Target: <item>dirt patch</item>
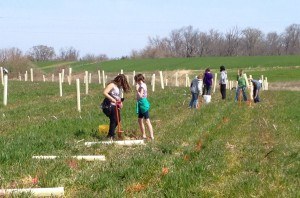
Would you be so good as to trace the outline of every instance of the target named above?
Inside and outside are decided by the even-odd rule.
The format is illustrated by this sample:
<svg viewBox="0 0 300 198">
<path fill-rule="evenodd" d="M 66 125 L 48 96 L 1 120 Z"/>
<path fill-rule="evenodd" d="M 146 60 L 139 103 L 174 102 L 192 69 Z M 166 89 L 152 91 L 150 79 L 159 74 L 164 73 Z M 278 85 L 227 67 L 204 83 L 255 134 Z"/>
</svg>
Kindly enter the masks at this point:
<svg viewBox="0 0 300 198">
<path fill-rule="evenodd" d="M 296 91 L 300 91 L 300 81 L 297 81 L 293 82 L 275 82 L 269 83 L 269 90 L 283 90 Z"/>
</svg>

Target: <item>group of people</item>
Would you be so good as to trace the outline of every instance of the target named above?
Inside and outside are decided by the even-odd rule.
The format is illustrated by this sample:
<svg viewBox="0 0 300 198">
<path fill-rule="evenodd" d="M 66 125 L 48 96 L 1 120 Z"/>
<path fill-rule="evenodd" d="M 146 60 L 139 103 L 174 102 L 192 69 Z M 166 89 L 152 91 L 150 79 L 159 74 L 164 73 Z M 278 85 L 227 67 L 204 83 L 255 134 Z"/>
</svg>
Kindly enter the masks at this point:
<svg viewBox="0 0 300 198">
<path fill-rule="evenodd" d="M 103 93 L 105 97 L 104 103 L 109 103 L 105 105 L 107 108 L 103 110 L 104 112 L 110 120 L 109 131 L 107 136 L 110 140 L 115 138 L 115 131 L 121 120 L 120 111 L 122 107 L 123 98 L 121 98 L 121 92 L 129 92 L 131 89 L 126 77 L 124 74 L 118 74 L 106 87 Z M 150 104 L 147 98 L 147 87 L 144 76 L 142 74 L 138 74 L 134 77 L 136 84 L 136 112 L 138 116 L 138 122 L 139 126 L 142 136 L 142 138 L 147 139 L 144 122 L 145 121 L 150 134 L 150 139 L 154 140 L 153 128 L 151 123 L 149 114 Z M 191 95 L 192 97 L 189 106 L 191 108 L 198 108 L 198 100 L 199 96 L 211 95 L 212 86 L 214 77 L 209 68 L 207 68 L 204 74 L 199 74 L 196 78 L 192 80 L 190 87 Z M 242 70 L 239 70 L 237 77 L 238 85 L 236 91 L 235 101 L 238 101 L 241 92 L 242 93 L 244 101 L 247 101 L 246 89 L 247 87 L 246 79 L 244 75 Z M 219 83 L 222 100 L 226 100 L 227 73 L 224 65 L 220 66 L 220 78 Z M 253 84 L 253 97 L 255 103 L 260 101 L 259 96 L 259 91 L 261 87 L 261 82 L 257 80 L 251 79 L 251 81 Z"/>
<path fill-rule="evenodd" d="M 110 121 L 109 130 L 107 137 L 111 140 L 115 139 L 115 133 L 116 127 L 120 124 L 121 118 L 120 113 L 120 109 L 123 107 L 122 102 L 125 100 L 121 96 L 121 92 L 128 93 L 131 89 L 126 77 L 124 74 L 120 74 L 113 79 L 106 87 L 103 92 L 105 98 L 109 103 L 108 112 L 105 112 Z M 144 122 L 144 120 L 150 133 L 150 140 L 154 140 L 153 128 L 151 123 L 149 114 L 150 104 L 147 98 L 147 86 L 145 83 L 145 79 L 142 74 L 138 74 L 134 77 L 136 84 L 136 111 L 138 115 L 138 122 L 143 139 L 147 139 Z"/>
<path fill-rule="evenodd" d="M 210 95 L 214 77 L 210 70 L 210 68 L 207 68 L 204 74 L 200 74 L 194 79 L 192 81 L 190 85 L 191 96 L 191 100 L 189 104 L 189 108 L 198 108 L 199 106 L 198 100 L 199 96 Z M 237 81 L 238 83 L 236 91 L 235 101 L 238 101 L 240 95 L 242 92 L 243 100 L 247 102 L 247 96 L 246 92 L 247 84 L 246 82 L 247 80 L 244 75 L 243 70 L 238 70 Z M 224 65 L 220 66 L 220 78 L 219 83 L 222 100 L 226 100 L 227 73 Z M 259 93 L 259 91 L 261 87 L 261 81 L 259 80 L 249 79 L 252 83 L 253 87 L 253 99 L 255 103 L 260 102 Z"/>
</svg>

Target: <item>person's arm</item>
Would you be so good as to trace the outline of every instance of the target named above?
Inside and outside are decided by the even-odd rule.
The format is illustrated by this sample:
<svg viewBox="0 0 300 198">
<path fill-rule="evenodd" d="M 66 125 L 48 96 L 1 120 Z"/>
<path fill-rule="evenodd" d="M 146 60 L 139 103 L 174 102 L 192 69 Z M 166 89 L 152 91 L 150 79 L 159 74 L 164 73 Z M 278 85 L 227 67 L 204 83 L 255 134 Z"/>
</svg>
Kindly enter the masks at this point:
<svg viewBox="0 0 300 198">
<path fill-rule="evenodd" d="M 110 95 L 109 96 L 109 92 L 113 89 L 115 85 L 113 83 L 109 83 L 111 84 L 108 84 L 106 88 L 104 89 L 103 93 L 105 97 L 109 99 L 112 103 L 116 103 L 116 99 L 114 98 Z"/>
<path fill-rule="evenodd" d="M 140 88 L 137 90 L 137 92 L 139 96 L 139 98 L 142 98 L 144 94 L 144 89 L 142 87 L 138 87 Z"/>
<path fill-rule="evenodd" d="M 254 99 L 257 98 L 258 94 L 258 89 L 256 87 L 256 91 L 255 94 Z"/>
<path fill-rule="evenodd" d="M 202 95 L 202 93 L 203 81 L 200 80 L 198 83 L 198 87 L 199 95 Z"/>
</svg>

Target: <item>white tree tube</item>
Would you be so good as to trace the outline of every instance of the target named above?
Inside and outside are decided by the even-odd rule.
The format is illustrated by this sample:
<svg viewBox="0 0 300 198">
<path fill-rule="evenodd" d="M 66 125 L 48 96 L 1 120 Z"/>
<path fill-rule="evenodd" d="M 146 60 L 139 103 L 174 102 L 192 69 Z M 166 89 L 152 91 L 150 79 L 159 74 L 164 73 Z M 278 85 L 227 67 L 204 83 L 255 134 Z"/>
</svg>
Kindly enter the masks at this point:
<svg viewBox="0 0 300 198">
<path fill-rule="evenodd" d="M 80 80 L 78 79 L 76 79 L 76 84 L 77 98 L 77 109 L 80 113 L 81 112 L 81 108 L 80 93 Z"/>
</svg>

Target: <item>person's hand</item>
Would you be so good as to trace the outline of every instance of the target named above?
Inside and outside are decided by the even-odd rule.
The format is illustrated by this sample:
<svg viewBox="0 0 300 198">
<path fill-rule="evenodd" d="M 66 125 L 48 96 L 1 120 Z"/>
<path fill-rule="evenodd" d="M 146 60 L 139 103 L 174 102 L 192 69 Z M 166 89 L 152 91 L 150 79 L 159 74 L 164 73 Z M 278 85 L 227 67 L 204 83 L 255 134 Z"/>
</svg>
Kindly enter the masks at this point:
<svg viewBox="0 0 300 198">
<path fill-rule="evenodd" d="M 116 103 L 117 107 L 121 109 L 123 106 L 123 104 L 121 100 L 118 100 Z"/>
</svg>

